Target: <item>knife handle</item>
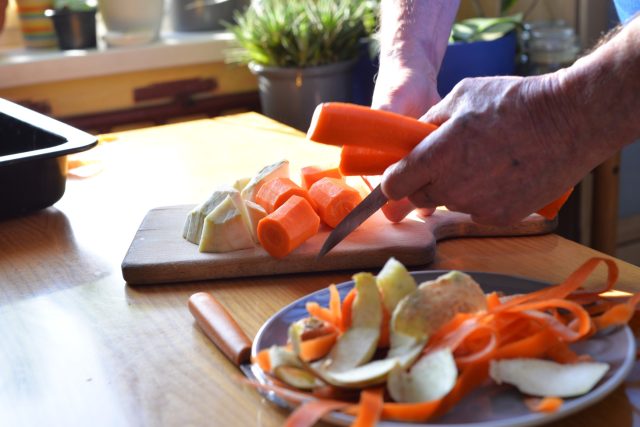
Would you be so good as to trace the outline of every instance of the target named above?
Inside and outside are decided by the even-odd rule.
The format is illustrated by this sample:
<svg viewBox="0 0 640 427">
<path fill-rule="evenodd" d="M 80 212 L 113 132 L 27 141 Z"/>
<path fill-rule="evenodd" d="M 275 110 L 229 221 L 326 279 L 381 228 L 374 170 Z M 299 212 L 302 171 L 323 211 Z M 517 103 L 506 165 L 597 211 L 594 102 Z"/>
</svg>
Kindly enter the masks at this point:
<svg viewBox="0 0 640 427">
<path fill-rule="evenodd" d="M 189 298 L 188 305 L 190 311 L 198 324 L 205 334 L 224 354 L 227 358 L 237 366 L 250 360 L 251 345 L 251 341 L 223 305 L 221 305 L 211 294 L 204 292 L 199 292 L 194 294 Z"/>
</svg>

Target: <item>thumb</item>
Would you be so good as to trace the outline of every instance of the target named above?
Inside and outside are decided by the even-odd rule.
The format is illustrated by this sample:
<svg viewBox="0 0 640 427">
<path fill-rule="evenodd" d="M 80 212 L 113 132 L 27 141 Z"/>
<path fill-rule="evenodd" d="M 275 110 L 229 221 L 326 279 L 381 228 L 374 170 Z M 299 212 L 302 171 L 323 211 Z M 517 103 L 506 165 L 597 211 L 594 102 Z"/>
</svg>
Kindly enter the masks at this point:
<svg viewBox="0 0 640 427">
<path fill-rule="evenodd" d="M 450 112 L 449 103 L 447 97 L 441 101 L 430 108 L 419 120 L 425 122 L 433 124 L 438 126 L 442 124 L 448 120 L 451 116 Z"/>
<path fill-rule="evenodd" d="M 432 133 L 420 142 L 408 155 L 385 170 L 382 180 L 382 190 L 384 194 L 392 200 L 398 200 L 411 195 L 422 188 L 432 183 L 436 173 L 434 159 L 434 153 L 433 144 L 438 140 L 442 128 L 439 128 Z"/>
</svg>

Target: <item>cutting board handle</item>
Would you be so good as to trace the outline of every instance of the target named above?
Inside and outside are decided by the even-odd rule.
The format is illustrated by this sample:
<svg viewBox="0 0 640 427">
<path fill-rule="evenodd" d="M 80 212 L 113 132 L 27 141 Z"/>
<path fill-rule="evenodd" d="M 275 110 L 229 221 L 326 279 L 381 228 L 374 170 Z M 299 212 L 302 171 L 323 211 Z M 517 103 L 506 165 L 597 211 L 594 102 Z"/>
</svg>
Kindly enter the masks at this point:
<svg viewBox="0 0 640 427">
<path fill-rule="evenodd" d="M 237 366 L 250 361 L 251 341 L 223 305 L 216 300 L 213 296 L 205 292 L 199 292 L 189 297 L 188 306 L 190 311 L 198 324 L 207 336 L 224 354 L 231 362 Z"/>
</svg>

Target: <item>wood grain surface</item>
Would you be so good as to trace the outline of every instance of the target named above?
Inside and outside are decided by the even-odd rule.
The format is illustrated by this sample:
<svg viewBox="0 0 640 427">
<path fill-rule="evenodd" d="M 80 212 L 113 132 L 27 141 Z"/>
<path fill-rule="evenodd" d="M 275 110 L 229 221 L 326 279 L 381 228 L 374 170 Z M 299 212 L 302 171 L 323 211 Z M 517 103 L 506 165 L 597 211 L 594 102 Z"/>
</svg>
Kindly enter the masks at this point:
<svg viewBox="0 0 640 427">
<path fill-rule="evenodd" d="M 408 267 L 424 266 L 432 261 L 436 250 L 436 239 L 475 236 L 509 236 L 543 234 L 552 231 L 554 223 L 538 215 L 532 215 L 519 224 L 508 227 L 492 227 L 474 223 L 468 215 L 440 209 L 429 218 L 413 216 L 399 223 L 390 223 L 379 210 L 324 257 L 318 259 L 317 254 L 331 231 L 329 227 L 323 226 L 319 232 L 282 260 L 271 257 L 263 248 L 259 247 L 223 253 L 200 253 L 196 245 L 182 238 L 183 223 L 193 205 L 154 208 L 145 216 L 122 263 L 123 278 L 130 284 L 148 284 L 306 272 L 315 272 L 380 267 L 391 255 Z"/>
<path fill-rule="evenodd" d="M 65 195 L 54 207 L 26 216 L 0 222 L 0 426 L 282 426 L 289 413 L 273 406 L 241 381 L 240 371 L 215 347 L 196 324 L 186 305 L 191 294 L 207 291 L 225 306 L 248 336 L 252 338 L 267 319 L 285 305 L 313 291 L 348 280 L 355 271 L 287 274 L 132 287 L 125 284 L 120 265 L 145 214 L 155 207 L 194 203 L 207 195 L 213 183 L 252 172 L 273 158 L 284 155 L 301 166 L 311 158 L 319 162 L 334 160 L 338 151 L 308 144 L 299 133 L 255 114 L 232 116 L 114 134 L 114 140 L 86 153 L 86 158 L 98 161 L 102 171 L 93 177 L 69 180 Z M 531 237 L 469 238 L 440 241 L 433 262 L 423 268 L 497 272 L 528 277 L 550 283 L 559 282 L 585 260 L 600 253 L 552 234 Z M 640 367 L 636 366 L 625 384 L 594 406 L 549 425 L 571 427 L 632 426 L 637 422 L 640 405 Z M 640 268 L 618 260 L 621 275 L 616 288 L 640 292 Z M 593 286 L 604 279 L 604 271 L 598 270 L 590 282 Z"/>
</svg>

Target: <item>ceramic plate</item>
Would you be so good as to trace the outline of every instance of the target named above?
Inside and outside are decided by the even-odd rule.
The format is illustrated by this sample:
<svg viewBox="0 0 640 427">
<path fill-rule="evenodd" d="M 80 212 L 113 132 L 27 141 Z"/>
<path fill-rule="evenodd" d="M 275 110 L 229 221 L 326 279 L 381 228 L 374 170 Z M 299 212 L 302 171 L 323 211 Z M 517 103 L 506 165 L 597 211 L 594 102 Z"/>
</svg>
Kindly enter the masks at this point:
<svg viewBox="0 0 640 427">
<path fill-rule="evenodd" d="M 487 385 L 476 390 L 464 399 L 446 415 L 427 424 L 409 424 L 400 422 L 384 421 L 378 424 L 385 427 L 427 426 L 502 427 L 518 427 L 540 425 L 567 416 L 599 401 L 615 389 L 625 378 L 633 365 L 635 358 L 635 341 L 630 328 L 624 327 L 606 335 L 594 337 L 587 341 L 576 344 L 572 348 L 582 354 L 589 354 L 597 361 L 609 363 L 611 368 L 606 375 L 590 393 L 576 398 L 566 399 L 560 410 L 552 414 L 533 413 L 524 405 L 521 393 L 509 386 Z M 307 316 L 305 304 L 312 300 L 323 306 L 328 306 L 329 294 L 327 288 L 308 295 L 283 308 L 265 323 L 255 338 L 252 350 L 254 355 L 259 351 L 272 345 L 283 345 L 287 340 L 288 327 L 293 322 Z M 548 284 L 524 278 L 490 273 L 469 273 L 486 292 L 499 291 L 509 294 L 532 292 Z M 325 420 L 338 425 L 348 425 L 353 421 L 353 417 L 336 412 L 326 416 Z M 412 272 L 418 283 L 434 279 L 445 272 L 441 271 Z M 353 286 L 353 280 L 338 285 L 342 299 Z M 260 382 L 267 383 L 269 378 L 257 370 L 253 370 Z"/>
</svg>

